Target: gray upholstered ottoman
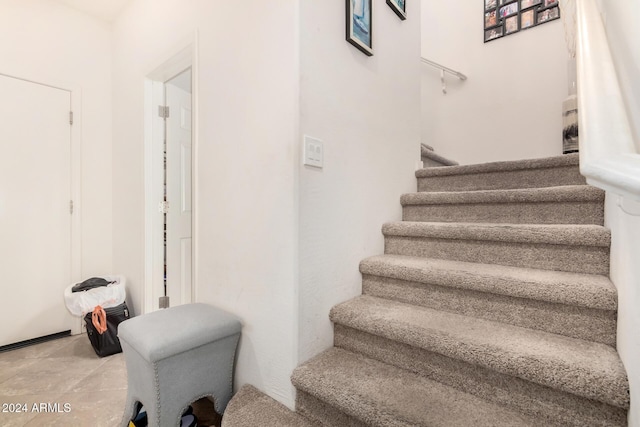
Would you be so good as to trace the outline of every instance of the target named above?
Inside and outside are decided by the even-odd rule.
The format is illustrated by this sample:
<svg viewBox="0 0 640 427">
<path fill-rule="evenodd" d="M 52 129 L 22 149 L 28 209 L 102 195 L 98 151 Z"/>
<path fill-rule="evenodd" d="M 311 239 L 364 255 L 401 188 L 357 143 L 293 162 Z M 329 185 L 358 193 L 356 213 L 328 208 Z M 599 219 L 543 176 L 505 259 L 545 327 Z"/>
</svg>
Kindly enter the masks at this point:
<svg viewBox="0 0 640 427">
<path fill-rule="evenodd" d="M 132 318 L 119 324 L 118 333 L 125 357 L 128 376 L 127 400 L 122 425 L 127 426 L 134 413 L 137 401 L 142 403 L 147 411 L 149 426 L 154 427 L 178 426 L 182 414 L 192 402 L 206 396 L 213 396 L 216 411 L 221 415 L 232 395 L 234 360 L 241 329 L 240 321 L 236 316 L 208 305 L 199 303 L 179 306 Z"/>
</svg>

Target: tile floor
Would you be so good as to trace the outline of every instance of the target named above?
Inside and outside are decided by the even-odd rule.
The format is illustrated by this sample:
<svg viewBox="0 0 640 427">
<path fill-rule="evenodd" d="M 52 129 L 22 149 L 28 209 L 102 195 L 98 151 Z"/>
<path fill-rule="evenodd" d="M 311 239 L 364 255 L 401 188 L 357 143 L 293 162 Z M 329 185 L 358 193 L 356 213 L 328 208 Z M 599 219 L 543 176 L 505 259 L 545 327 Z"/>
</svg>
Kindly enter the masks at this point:
<svg viewBox="0 0 640 427">
<path fill-rule="evenodd" d="M 126 369 L 123 355 L 119 354 L 103 358 L 98 358 L 85 335 L 76 335 L 15 350 L 0 353 L 0 425 L 4 427 L 15 426 L 96 426 L 113 427 L 118 425 L 123 413 L 127 387 Z M 40 413 L 38 406 L 43 403 L 55 404 Z M 15 412 L 16 408 L 13 404 L 18 404 L 23 410 L 26 403 L 26 412 Z"/>
<path fill-rule="evenodd" d="M 119 425 L 123 413 L 127 388 L 127 375 L 123 353 L 101 358 L 96 355 L 86 335 L 76 335 L 15 350 L 0 353 L 0 427 L 25 426 L 68 426 L 114 427 Z M 194 405 L 196 414 L 201 421 L 215 418 L 215 413 L 211 415 L 212 404 L 207 401 Z M 26 404 L 26 412 L 16 412 L 18 407 L 23 410 Z M 50 405 L 46 408 L 39 409 L 42 403 Z M 205 425 L 220 424 L 218 420 Z"/>
</svg>

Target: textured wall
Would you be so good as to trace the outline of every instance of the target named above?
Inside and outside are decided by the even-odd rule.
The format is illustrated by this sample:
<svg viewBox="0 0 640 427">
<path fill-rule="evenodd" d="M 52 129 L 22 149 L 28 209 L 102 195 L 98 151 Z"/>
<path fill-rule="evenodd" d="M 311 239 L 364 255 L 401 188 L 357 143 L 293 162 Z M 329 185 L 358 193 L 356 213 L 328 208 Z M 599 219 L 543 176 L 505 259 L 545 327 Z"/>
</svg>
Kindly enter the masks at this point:
<svg viewBox="0 0 640 427">
<path fill-rule="evenodd" d="M 637 24 L 640 14 L 640 3 L 634 0 L 624 0 L 610 1 L 598 0 L 597 3 L 601 12 L 611 50 L 626 106 L 628 110 L 633 131 L 636 150 L 640 153 L 640 38 L 640 28 Z"/>
<path fill-rule="evenodd" d="M 406 21 L 401 21 L 384 2 L 374 2 L 373 27 L 374 55 L 369 58 L 345 41 L 344 1 L 312 0 L 301 2 L 300 25 L 300 145 L 303 134 L 324 140 L 324 169 L 299 165 L 300 183 L 300 226 L 299 355 L 303 361 L 332 345 L 332 328 L 328 316 L 331 306 L 360 294 L 361 282 L 358 265 L 363 257 L 383 253 L 382 223 L 401 219 L 400 194 L 416 190 L 414 166 L 420 159 L 419 129 L 420 95 L 420 2 L 409 2 Z"/>
<path fill-rule="evenodd" d="M 631 396 L 631 407 L 629 413 L 629 427 L 640 427 L 640 360 L 638 356 L 640 352 L 640 311 L 640 265 L 637 258 L 640 253 L 640 203 L 621 199 L 618 195 L 607 192 L 605 210 L 605 225 L 612 231 L 610 276 L 618 291 L 618 305 L 617 348 L 625 366 L 629 380 Z M 618 206 L 621 202 L 622 208 Z"/>
<path fill-rule="evenodd" d="M 108 25 L 89 16 L 56 2 L 37 0 L 0 0 L 0 25 L 3 35 L 0 39 L 0 73 L 11 75 L 80 92 L 82 105 L 76 108 L 75 115 L 82 120 L 76 122 L 76 126 L 81 126 L 81 204 L 77 204 L 82 213 L 81 236 L 81 275 L 85 277 L 114 273 L 112 269 L 111 156 L 111 31 Z"/>
<path fill-rule="evenodd" d="M 611 278 L 618 290 L 619 298 L 617 347 L 625 365 L 629 377 L 631 396 L 631 408 L 629 414 L 629 427 L 640 427 L 640 338 L 640 310 L 640 269 L 637 259 L 640 249 L 640 203 L 629 200 L 624 200 L 612 193 L 607 193 L 606 224 L 612 231 L 611 266 Z M 640 152 L 640 28 L 636 23 L 640 15 L 640 4 L 633 0 L 604 1 L 598 0 L 597 3 L 601 13 L 630 121 L 637 152 Z M 622 208 L 617 205 L 622 203 Z"/>
<path fill-rule="evenodd" d="M 142 309 L 144 290 L 144 78 L 198 34 L 198 65 L 199 85 L 197 90 L 198 144 L 196 148 L 194 249 L 198 262 L 195 272 L 197 300 L 229 310 L 240 316 L 244 325 L 236 373 L 236 387 L 249 382 L 286 404 L 293 405 L 293 391 L 288 378 L 295 365 L 295 342 L 297 322 L 294 297 L 297 211 L 295 188 L 297 97 L 296 2 L 292 0 L 229 2 L 225 1 L 135 0 L 114 25 L 114 207 L 114 266 L 130 278 L 130 291 L 137 313 Z"/>
<path fill-rule="evenodd" d="M 422 56 L 466 74 L 469 80 L 462 82 L 452 76 L 447 76 L 448 95 L 442 95 L 439 70 L 427 65 L 422 66 L 422 142 L 433 146 L 438 153 L 463 164 L 502 160 L 514 160 L 559 155 L 562 151 L 562 130 L 561 103 L 567 95 L 567 54 L 562 23 L 558 19 L 487 43 L 483 43 L 483 2 L 479 0 L 463 0 L 455 8 L 448 2 L 430 0 L 422 3 Z"/>
</svg>

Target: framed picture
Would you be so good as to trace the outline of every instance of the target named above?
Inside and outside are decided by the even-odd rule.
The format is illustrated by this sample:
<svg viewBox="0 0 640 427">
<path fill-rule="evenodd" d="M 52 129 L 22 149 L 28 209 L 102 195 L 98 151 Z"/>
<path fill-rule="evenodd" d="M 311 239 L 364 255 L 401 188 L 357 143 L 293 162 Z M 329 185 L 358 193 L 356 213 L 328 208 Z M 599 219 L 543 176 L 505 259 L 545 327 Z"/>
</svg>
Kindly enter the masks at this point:
<svg viewBox="0 0 640 427">
<path fill-rule="evenodd" d="M 503 28 L 501 27 L 495 27 L 497 28 L 490 29 L 485 31 L 485 42 L 498 38 L 503 36 Z"/>
<path fill-rule="evenodd" d="M 485 28 L 488 28 L 497 25 L 497 11 L 495 10 L 491 10 L 493 11 L 487 12 L 485 14 Z"/>
<path fill-rule="evenodd" d="M 553 7 L 553 8 L 542 10 L 542 11 L 538 13 L 537 22 L 538 24 L 546 22 L 555 19 L 559 18 L 559 8 L 557 7 Z"/>
<path fill-rule="evenodd" d="M 512 3 L 507 5 L 500 8 L 500 17 L 505 17 L 513 14 L 518 12 L 518 3 L 516 2 L 517 3 Z"/>
<path fill-rule="evenodd" d="M 534 26 L 535 22 L 534 21 L 534 9 L 523 12 L 521 15 L 521 20 L 520 25 L 521 29 L 525 29 Z"/>
<path fill-rule="evenodd" d="M 391 8 L 398 16 L 401 20 L 405 20 L 406 18 L 406 9 L 405 0 L 386 0 L 386 2 Z"/>
<path fill-rule="evenodd" d="M 505 20 L 505 34 L 510 34 L 518 31 L 519 30 L 518 25 L 518 17 L 519 16 L 515 15 L 510 17 Z"/>
<path fill-rule="evenodd" d="M 368 56 L 373 56 L 372 37 L 372 0 L 346 0 L 346 40 Z"/>
<path fill-rule="evenodd" d="M 524 9 L 541 3 L 542 0 L 521 0 L 521 9 Z"/>
<path fill-rule="evenodd" d="M 484 9 L 484 42 L 486 42 L 546 23 L 560 18 L 560 13 L 559 0 L 482 0 Z"/>
</svg>

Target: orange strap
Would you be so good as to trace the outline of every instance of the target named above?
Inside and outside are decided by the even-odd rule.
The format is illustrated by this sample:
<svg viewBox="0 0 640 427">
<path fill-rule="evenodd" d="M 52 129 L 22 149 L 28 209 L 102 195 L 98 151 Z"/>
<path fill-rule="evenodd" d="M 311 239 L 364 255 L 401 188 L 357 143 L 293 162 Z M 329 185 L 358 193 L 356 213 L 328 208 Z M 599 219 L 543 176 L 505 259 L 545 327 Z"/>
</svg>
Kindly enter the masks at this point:
<svg viewBox="0 0 640 427">
<path fill-rule="evenodd" d="M 92 322 L 98 333 L 102 335 L 107 329 L 106 314 L 103 308 L 98 305 L 94 309 L 92 313 Z"/>
</svg>

